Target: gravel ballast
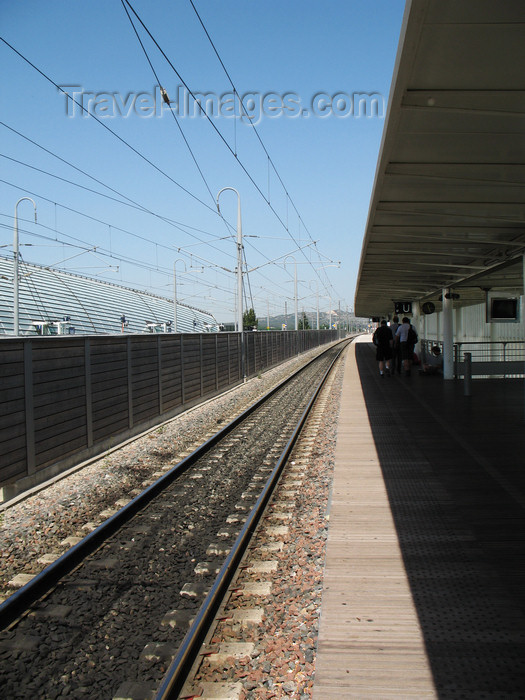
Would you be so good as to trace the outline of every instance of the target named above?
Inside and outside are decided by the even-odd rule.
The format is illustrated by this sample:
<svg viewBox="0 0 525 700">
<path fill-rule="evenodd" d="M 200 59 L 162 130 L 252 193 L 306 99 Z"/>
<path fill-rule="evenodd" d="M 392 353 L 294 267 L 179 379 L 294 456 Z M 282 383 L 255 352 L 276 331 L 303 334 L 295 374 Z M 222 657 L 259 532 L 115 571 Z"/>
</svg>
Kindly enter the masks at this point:
<svg viewBox="0 0 525 700">
<path fill-rule="evenodd" d="M 153 480 L 161 466 L 176 463 L 196 446 L 280 381 L 307 358 L 319 354 L 317 350 L 271 370 L 239 387 L 183 414 L 104 456 L 31 496 L 2 509 L 0 535 L 1 582 L 4 599 L 14 589 L 8 584 L 19 574 L 34 575 L 44 568 L 43 557 L 64 551 L 70 544 L 63 542 L 69 537 L 80 537 L 107 517 L 104 512 L 131 498 Z M 262 624 L 250 630 L 256 648 L 248 663 L 235 661 L 222 670 L 215 668 L 203 673 L 202 679 L 237 681 L 243 686 L 239 697 L 247 699 L 284 697 L 303 698 L 310 697 L 313 683 L 318 620 L 320 609 L 329 494 L 333 464 L 342 370 L 340 365 L 323 418 L 324 427 L 309 457 L 307 487 L 302 492 L 295 511 L 302 516 L 288 523 L 291 535 L 282 551 L 272 553 L 271 559 L 279 559 L 279 569 L 273 584 L 271 605 L 266 605 Z"/>
</svg>

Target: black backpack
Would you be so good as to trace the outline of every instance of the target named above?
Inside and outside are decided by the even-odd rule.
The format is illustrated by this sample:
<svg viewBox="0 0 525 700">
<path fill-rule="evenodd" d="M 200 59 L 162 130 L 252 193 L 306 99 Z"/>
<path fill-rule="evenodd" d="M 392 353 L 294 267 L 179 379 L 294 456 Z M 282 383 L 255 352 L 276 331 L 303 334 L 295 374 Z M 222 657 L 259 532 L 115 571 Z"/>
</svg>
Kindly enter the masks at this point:
<svg viewBox="0 0 525 700">
<path fill-rule="evenodd" d="M 410 326 L 407 337 L 407 343 L 411 345 L 415 345 L 418 341 L 418 335 L 412 325 L 410 325 Z"/>
</svg>

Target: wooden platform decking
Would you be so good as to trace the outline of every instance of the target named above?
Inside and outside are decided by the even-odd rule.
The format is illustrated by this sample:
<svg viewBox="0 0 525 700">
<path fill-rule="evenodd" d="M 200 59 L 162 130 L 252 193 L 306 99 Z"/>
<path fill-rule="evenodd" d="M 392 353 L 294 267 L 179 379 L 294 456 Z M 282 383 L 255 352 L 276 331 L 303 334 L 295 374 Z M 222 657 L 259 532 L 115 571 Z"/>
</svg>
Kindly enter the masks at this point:
<svg viewBox="0 0 525 700">
<path fill-rule="evenodd" d="M 472 397 L 463 397 L 460 383 L 419 376 L 416 368 L 411 377 L 379 377 L 370 342 L 353 343 L 347 354 L 336 456 L 313 700 L 389 698 L 525 698 L 525 436 L 523 381 L 475 381 Z"/>
</svg>

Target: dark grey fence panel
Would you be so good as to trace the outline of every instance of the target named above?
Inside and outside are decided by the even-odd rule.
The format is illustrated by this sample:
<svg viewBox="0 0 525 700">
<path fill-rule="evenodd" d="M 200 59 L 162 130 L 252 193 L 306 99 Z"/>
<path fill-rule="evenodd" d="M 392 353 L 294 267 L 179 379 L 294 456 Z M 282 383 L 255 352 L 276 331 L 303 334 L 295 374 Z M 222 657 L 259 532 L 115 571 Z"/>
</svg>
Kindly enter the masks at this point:
<svg viewBox="0 0 525 700">
<path fill-rule="evenodd" d="M 247 377 L 253 376 L 255 371 L 254 366 L 254 341 L 253 332 L 244 333 L 245 368 L 245 373 Z"/>
<path fill-rule="evenodd" d="M 202 341 L 202 389 L 203 387 L 202 395 L 207 395 L 215 391 L 217 387 L 216 364 L 216 334 L 212 334 L 201 335 Z"/>
<path fill-rule="evenodd" d="M 218 389 L 226 388 L 230 383 L 230 369 L 231 365 L 230 354 L 230 344 L 231 334 L 216 334 L 217 348 L 217 358 L 218 380 Z"/>
<path fill-rule="evenodd" d="M 189 402 L 201 395 L 201 360 L 200 356 L 201 346 L 199 335 L 195 334 L 182 335 L 183 349 L 183 363 L 182 363 L 184 375 L 184 390 L 185 402 Z"/>
<path fill-rule="evenodd" d="M 2 389 L 0 401 L 0 439 L 2 462 L 2 478 L 8 480 L 15 480 L 26 475 L 26 427 L 23 343 L 19 341 L 10 340 L 2 344 L 0 351 L 0 385 Z"/>
<path fill-rule="evenodd" d="M 240 337 L 238 333 L 230 335 L 230 384 L 235 384 L 240 381 L 242 381 L 240 347 Z"/>
<path fill-rule="evenodd" d="M 84 368 L 85 356 L 84 339 L 32 340 L 32 393 L 33 409 L 35 470 L 39 470 L 70 454 L 87 447 L 86 417 L 85 369 Z"/>
<path fill-rule="evenodd" d="M 0 485 L 6 493 L 21 491 L 72 466 L 149 427 L 208 396 L 242 382 L 241 337 L 238 333 L 218 334 L 169 334 L 146 336 L 108 336 L 0 339 Z M 336 331 L 248 332 L 244 333 L 245 375 L 250 377 L 297 354 L 298 350 L 307 350 L 337 338 Z"/>
<path fill-rule="evenodd" d="M 257 373 L 265 366 L 262 355 L 262 344 L 264 337 L 265 333 L 254 333 L 254 372 Z"/>
<path fill-rule="evenodd" d="M 95 444 L 100 443 L 127 429 L 129 425 L 128 382 L 128 364 L 127 337 L 116 336 L 116 337 L 90 337 L 91 351 L 91 371 L 93 426 L 93 439 Z"/>
<path fill-rule="evenodd" d="M 133 403 L 133 425 L 138 424 L 154 416 L 159 415 L 159 393 L 158 389 L 159 379 L 159 368 L 157 338 L 133 336 L 130 344 L 131 360 L 131 379 Z"/>
<path fill-rule="evenodd" d="M 164 412 L 182 405 L 183 400 L 182 395 L 181 346 L 181 335 L 161 335 L 161 380 L 162 388 L 163 408 Z"/>
</svg>

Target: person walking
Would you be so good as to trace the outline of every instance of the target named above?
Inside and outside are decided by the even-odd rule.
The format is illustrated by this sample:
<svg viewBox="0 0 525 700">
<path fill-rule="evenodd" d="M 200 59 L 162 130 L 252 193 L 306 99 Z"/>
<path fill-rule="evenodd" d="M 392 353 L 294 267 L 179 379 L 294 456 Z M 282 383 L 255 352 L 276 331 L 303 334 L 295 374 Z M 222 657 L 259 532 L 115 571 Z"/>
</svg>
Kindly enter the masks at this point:
<svg viewBox="0 0 525 700">
<path fill-rule="evenodd" d="M 373 336 L 373 342 L 376 347 L 376 360 L 378 361 L 380 376 L 385 377 L 385 372 L 390 376 L 392 352 L 393 339 L 392 332 L 387 323 L 386 319 L 382 319 L 380 325 L 376 330 Z"/>
<path fill-rule="evenodd" d="M 415 345 L 418 341 L 418 337 L 414 327 L 412 326 L 408 317 L 403 317 L 401 326 L 397 329 L 396 336 L 398 339 L 400 347 L 401 357 L 403 361 L 404 372 L 407 377 L 411 375 L 411 367 L 414 354 L 414 349 Z"/>
<path fill-rule="evenodd" d="M 399 318 L 396 314 L 392 320 L 389 327 L 390 327 L 393 337 L 393 339 L 391 369 L 392 375 L 397 371 L 398 374 L 401 374 L 401 355 L 400 348 L 399 339 L 396 335 L 397 331 L 400 326 Z"/>
</svg>

